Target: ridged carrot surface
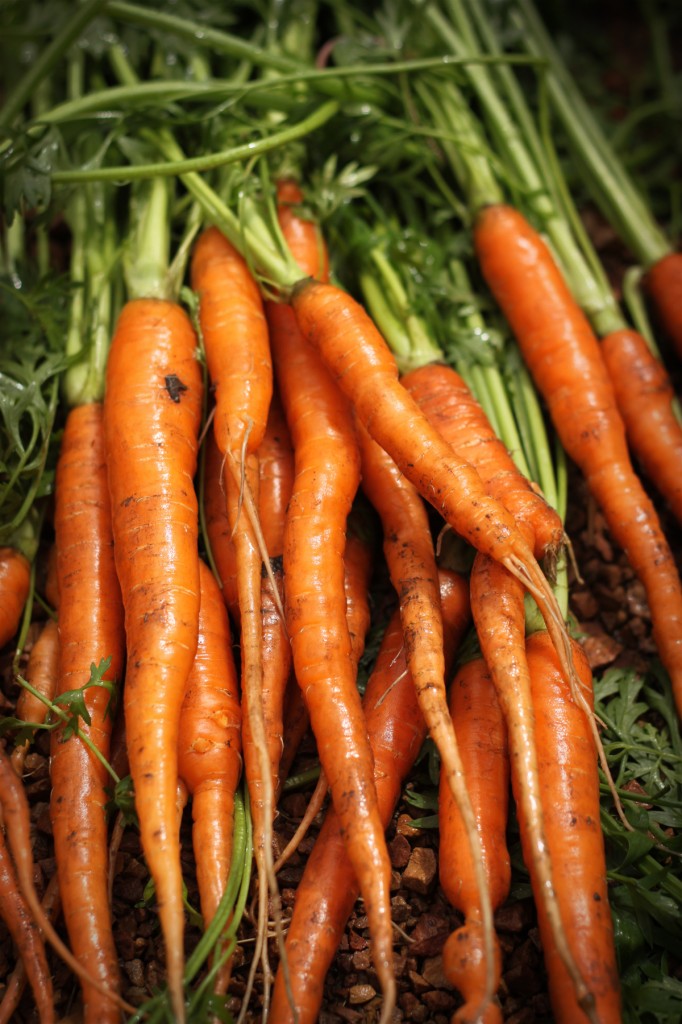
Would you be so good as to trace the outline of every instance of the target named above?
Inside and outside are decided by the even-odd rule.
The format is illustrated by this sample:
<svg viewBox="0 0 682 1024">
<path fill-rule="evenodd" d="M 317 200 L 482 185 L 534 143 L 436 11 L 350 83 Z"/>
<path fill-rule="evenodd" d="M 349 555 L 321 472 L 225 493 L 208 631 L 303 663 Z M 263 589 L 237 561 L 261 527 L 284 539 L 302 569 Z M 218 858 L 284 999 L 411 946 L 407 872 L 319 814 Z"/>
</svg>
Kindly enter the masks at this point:
<svg viewBox="0 0 682 1024">
<path fill-rule="evenodd" d="M 672 251 L 650 267 L 644 279 L 645 286 L 650 294 L 663 327 L 675 347 L 678 357 L 682 360 L 682 254 Z"/>
<path fill-rule="evenodd" d="M 182 993 L 184 917 L 179 842 L 176 828 L 177 752 L 179 717 L 187 677 L 191 669 L 197 647 L 199 602 L 198 505 L 194 487 L 202 397 L 202 377 L 196 357 L 197 340 L 187 314 L 177 305 L 160 300 L 134 300 L 123 307 L 112 342 L 107 369 L 104 417 L 116 566 L 124 602 L 127 651 L 124 703 L 128 749 L 144 855 L 154 881 L 166 951 L 168 978 L 176 1018 L 184 1020 L 184 1002 Z"/>
<path fill-rule="evenodd" d="M 0 548 L 0 648 L 10 641 L 16 633 L 23 610 L 28 596 L 30 585 L 30 565 L 24 555 L 14 548 L 6 546 Z"/>
<path fill-rule="evenodd" d="M 77 689 L 89 682 L 91 665 L 110 657 L 111 663 L 103 678 L 115 686 L 122 681 L 125 643 L 122 600 L 114 561 L 113 538 L 104 444 L 102 404 L 94 403 L 72 408 L 65 425 L 55 481 L 55 527 L 59 597 L 59 692 Z M 72 950 L 89 972 L 114 991 L 119 985 L 118 957 L 114 942 L 108 892 L 108 831 L 107 814 L 109 775 L 102 764 L 77 735 L 65 739 L 62 725 L 51 736 L 50 772 L 52 785 L 50 811 L 64 916 Z M 108 760 L 114 696 L 105 687 L 96 686 L 86 689 L 83 699 L 92 721 L 78 723 L 104 758 Z M 85 1024 L 118 1024 L 119 1008 L 91 987 L 83 985 L 83 1008 Z"/>
</svg>

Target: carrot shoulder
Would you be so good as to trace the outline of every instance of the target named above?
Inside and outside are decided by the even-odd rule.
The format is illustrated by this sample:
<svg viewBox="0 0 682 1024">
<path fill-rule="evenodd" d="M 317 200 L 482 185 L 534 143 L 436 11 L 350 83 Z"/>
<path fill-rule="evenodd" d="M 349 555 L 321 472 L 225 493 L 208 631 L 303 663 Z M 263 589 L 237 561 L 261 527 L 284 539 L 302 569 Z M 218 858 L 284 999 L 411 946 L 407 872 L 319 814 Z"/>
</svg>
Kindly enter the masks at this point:
<svg viewBox="0 0 682 1024">
<path fill-rule="evenodd" d="M 475 224 L 475 246 L 484 277 L 514 331 L 525 360 L 544 399 L 565 450 L 580 467 L 617 543 L 622 547 L 645 588 L 651 610 L 654 634 L 663 663 L 671 676 L 677 708 L 682 714 L 682 590 L 679 575 L 656 513 L 630 463 L 624 427 L 597 340 L 584 315 L 575 302 L 553 258 L 540 236 L 517 211 L 502 204 L 482 209 Z"/>
<path fill-rule="evenodd" d="M 199 605 L 198 511 L 194 487 L 203 382 L 196 356 L 196 338 L 188 317 L 178 305 L 166 301 L 141 299 L 128 302 L 120 315 L 112 343 L 107 370 L 104 416 L 116 565 L 124 602 L 127 650 L 124 702 L 127 742 L 144 854 L 155 884 L 167 957 L 169 982 L 176 1017 L 184 1019 L 182 989 L 184 920 L 179 842 L 176 825 L 177 749 L 179 718 L 186 680 L 193 663 L 197 644 Z"/>
<path fill-rule="evenodd" d="M 10 641 L 15 634 L 28 596 L 30 584 L 30 566 L 28 560 L 14 547 L 0 547 L 0 648 Z"/>
</svg>

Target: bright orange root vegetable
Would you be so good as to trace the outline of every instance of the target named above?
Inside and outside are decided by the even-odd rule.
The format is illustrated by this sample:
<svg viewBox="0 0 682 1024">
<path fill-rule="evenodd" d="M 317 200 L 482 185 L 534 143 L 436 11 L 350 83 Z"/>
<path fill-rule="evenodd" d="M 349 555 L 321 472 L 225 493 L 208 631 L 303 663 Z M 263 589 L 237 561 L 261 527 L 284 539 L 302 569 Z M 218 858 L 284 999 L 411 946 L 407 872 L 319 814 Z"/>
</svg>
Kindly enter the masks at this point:
<svg viewBox="0 0 682 1024">
<path fill-rule="evenodd" d="M 27 600 L 30 586 L 30 564 L 23 554 L 14 548 L 5 546 L 0 548 L 0 648 L 4 647 L 15 635 Z"/>
<path fill-rule="evenodd" d="M 682 360 L 682 253 L 672 252 L 663 257 L 649 269 L 644 279 L 644 283 L 654 303 L 663 327 L 675 347 L 678 357 Z"/>
<path fill-rule="evenodd" d="M 57 622 L 48 618 L 31 650 L 25 672 L 25 680 L 48 700 L 52 700 L 56 692 L 59 672 L 59 636 Z M 18 698 L 15 713 L 16 717 L 22 721 L 40 724 L 44 723 L 48 710 L 47 706 L 27 689 L 22 688 Z M 30 746 L 30 740 L 12 750 L 12 763 L 18 775 L 23 775 L 24 762 Z"/>
</svg>

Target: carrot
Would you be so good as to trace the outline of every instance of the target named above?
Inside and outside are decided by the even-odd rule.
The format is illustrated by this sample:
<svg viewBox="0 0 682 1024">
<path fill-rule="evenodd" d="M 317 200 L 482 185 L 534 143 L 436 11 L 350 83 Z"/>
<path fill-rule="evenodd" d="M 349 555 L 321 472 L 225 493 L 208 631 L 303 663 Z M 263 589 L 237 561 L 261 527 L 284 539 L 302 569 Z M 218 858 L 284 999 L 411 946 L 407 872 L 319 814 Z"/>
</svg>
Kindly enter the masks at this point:
<svg viewBox="0 0 682 1024">
<path fill-rule="evenodd" d="M 460 376 L 451 367 L 441 364 L 432 363 L 403 375 L 401 382 L 442 437 L 477 470 L 489 494 L 496 498 L 516 519 L 528 525 L 532 531 L 534 552 L 537 558 L 548 557 L 554 561 L 563 539 L 563 526 L 558 515 L 516 467 L 506 448 L 496 435 L 484 411 Z"/>
<path fill-rule="evenodd" d="M 5 923 L 20 957 L 33 992 L 41 1024 L 51 1024 L 55 1021 L 54 1008 L 54 997 L 50 971 L 47 961 L 43 939 L 20 890 L 10 855 L 6 845 L 3 833 L 0 828 L 0 916 Z"/>
<path fill-rule="evenodd" d="M 48 619 L 31 650 L 25 672 L 25 680 L 48 700 L 52 700 L 56 692 L 58 677 L 59 653 L 59 640 L 58 627 L 55 620 Z M 48 710 L 47 705 L 27 689 L 22 688 L 18 698 L 15 713 L 16 717 L 22 721 L 40 724 L 44 723 Z M 12 753 L 12 763 L 18 775 L 22 776 L 24 763 L 31 742 L 27 740 L 22 744 L 16 746 Z"/>
<path fill-rule="evenodd" d="M 663 328 L 675 347 L 678 357 L 682 359 L 682 254 L 678 252 L 669 252 L 649 267 L 644 279 L 645 286 L 654 303 Z"/>
<path fill-rule="evenodd" d="M 615 393 L 617 405 L 624 422 L 629 445 L 644 471 L 669 504 L 678 521 L 682 524 L 682 428 L 673 411 L 674 392 L 669 378 L 662 364 L 652 353 L 643 337 L 635 330 L 620 330 L 609 334 L 601 340 L 600 347 Z"/>
<path fill-rule="evenodd" d="M 29 594 L 31 570 L 29 562 L 24 555 L 15 548 L 8 546 L 0 547 L 0 648 L 5 646 L 16 634 L 20 619 Z"/>
<path fill-rule="evenodd" d="M 278 1024 L 288 1024 L 297 1018 L 298 1024 L 311 1024 L 316 1021 L 323 1001 L 324 979 L 341 939 L 344 928 L 360 889 L 347 849 L 345 829 L 335 806 L 329 810 L 298 887 L 286 944 L 294 1006 L 289 1005 L 282 974 L 277 972 L 270 1018 Z M 396 805 L 404 779 L 410 770 L 426 736 L 427 728 L 417 702 L 415 688 L 406 664 L 400 617 L 397 611 L 387 626 L 363 702 L 374 759 L 374 776 L 382 825 L 386 827 Z M 451 667 L 455 651 L 469 618 L 467 586 L 463 578 L 446 571 L 440 574 L 446 663 Z"/>
<path fill-rule="evenodd" d="M 583 977 L 568 945 L 554 883 L 554 866 L 548 854 L 542 805 L 540 801 L 540 779 L 529 671 L 525 651 L 525 612 L 522 586 L 499 563 L 479 553 L 476 557 L 470 578 L 471 608 L 482 653 L 491 674 L 507 728 L 512 779 L 519 811 L 525 817 L 528 836 L 527 854 L 539 881 L 537 893 L 552 931 L 553 941 L 575 988 L 577 1001 L 594 1022 L 594 995 Z"/>
<path fill-rule="evenodd" d="M 200 605 L 198 646 L 193 666 L 188 677 L 182 706 L 178 744 L 178 774 L 192 798 L 193 842 L 202 915 L 205 928 L 212 921 L 225 889 L 231 865 L 234 816 L 234 795 L 241 771 L 241 717 L 236 670 L 231 647 L 231 635 L 225 607 L 218 585 L 207 566 L 200 562 Z M 215 991 L 225 992 L 231 970 L 227 964 L 216 980 Z"/>
<path fill-rule="evenodd" d="M 546 633 L 542 632 L 529 636 L 526 646 L 533 704 L 535 711 L 540 790 L 549 855 L 553 863 L 556 889 L 567 938 L 575 958 L 595 998 L 597 1019 L 603 1024 L 621 1021 L 619 973 L 615 952 L 613 926 L 609 908 L 604 843 L 600 822 L 600 799 L 595 747 L 586 715 L 573 701 L 559 670 Z M 549 979 L 550 999 L 557 1024 L 572 1024 L 582 1018 L 568 977 L 559 957 L 540 901 L 538 901 L 539 927 Z M 591 674 L 587 660 L 576 642 L 575 661 L 586 691 L 591 691 Z M 541 883 L 534 870 L 534 860 L 528 858 L 531 880 L 536 899 Z M 523 813 L 519 817 L 524 856 L 527 848 L 527 824 Z"/>
<path fill-rule="evenodd" d="M 30 836 L 30 818 L 28 802 L 21 781 L 15 773 L 4 747 L 0 745 L 0 809 L 5 827 L 5 835 L 12 857 L 20 890 L 35 921 L 54 948 L 70 969 L 84 982 L 106 994 L 122 1009 L 133 1015 L 137 1010 L 113 991 L 109 991 L 99 979 L 90 975 L 64 944 L 55 930 L 37 895 L 34 882 L 34 867 Z"/>
<path fill-rule="evenodd" d="M 654 509 L 630 463 L 622 420 L 616 408 L 614 393 L 594 333 L 572 297 L 544 241 L 516 210 L 500 204 L 482 209 L 475 224 L 475 245 L 483 275 L 510 323 L 533 378 L 545 400 L 563 446 L 582 471 L 614 537 L 626 553 L 633 568 L 645 587 L 652 615 L 653 630 L 662 661 L 670 674 L 677 708 L 682 714 L 682 589 L 676 566 Z"/>
<path fill-rule="evenodd" d="M 505 722 L 498 702 L 490 673 L 484 660 L 480 657 L 465 664 L 457 673 L 450 689 L 449 706 L 462 759 L 467 787 L 475 813 L 492 905 L 495 910 L 503 903 L 510 891 L 511 867 L 506 841 L 509 777 L 509 760 Z M 442 888 L 450 903 L 465 915 L 465 924 L 449 936 L 443 950 L 443 967 L 446 977 L 461 993 L 465 1001 L 452 1020 L 460 1022 L 476 1019 L 474 1012 L 483 1000 L 486 981 L 483 966 L 482 926 L 479 893 L 471 862 L 467 829 L 445 778 L 441 776 L 439 795 L 439 875 Z M 489 1024 L 502 1021 L 499 1004 L 490 1001 L 481 1019 Z M 499 986 L 501 970 L 501 954 L 497 940 L 495 946 L 495 992 Z"/>
<path fill-rule="evenodd" d="M 575 680 L 566 630 L 557 602 L 526 541 L 517 529 L 513 519 L 497 501 L 487 496 L 479 476 L 467 462 L 460 458 L 429 424 L 412 398 L 398 381 L 398 370 L 394 359 L 372 321 L 357 302 L 337 288 L 307 279 L 299 282 L 293 289 L 292 303 L 304 337 L 318 350 L 371 436 L 388 452 L 405 475 L 453 528 L 475 547 L 500 561 L 520 580 L 535 599 L 559 651 L 568 676 Z"/>
<path fill-rule="evenodd" d="M 235 552 L 227 509 L 227 504 L 223 474 L 223 458 L 212 430 L 205 438 L 204 490 L 203 494 L 205 525 L 212 558 L 221 586 L 223 598 L 235 627 L 239 630 L 240 624 L 239 602 L 237 588 L 237 576 Z"/>
<path fill-rule="evenodd" d="M 384 534 L 384 551 L 392 583 L 399 597 L 401 621 L 408 665 L 416 690 L 419 706 L 441 757 L 441 772 L 462 815 L 472 867 L 478 886 L 478 905 L 484 940 L 481 952 L 484 976 L 488 980 L 481 990 L 481 1001 L 475 1012 L 485 1016 L 485 1006 L 493 999 L 495 990 L 494 939 L 491 901 L 485 869 L 482 841 L 477 832 L 473 807 L 469 795 L 457 739 L 447 705 L 442 623 L 436 562 L 427 511 L 417 491 L 403 476 L 393 461 L 369 435 L 362 425 L 357 424 L 362 461 L 363 488 L 380 515 Z"/>
<path fill-rule="evenodd" d="M 114 683 L 122 677 L 124 649 L 123 610 L 115 565 L 103 433 L 103 413 L 101 403 L 89 403 L 72 409 L 66 421 L 57 469 L 55 492 L 55 526 L 58 566 L 59 602 L 59 691 L 71 691 L 87 684 L 92 664 L 107 656 L 112 660 L 102 679 Z M 75 956 L 110 989 L 116 989 L 119 983 L 118 962 L 113 936 L 107 885 L 107 834 L 108 772 L 77 735 L 66 735 L 63 724 L 52 733 L 50 767 L 52 787 L 50 810 L 65 921 Z M 106 760 L 109 753 L 112 693 L 100 685 L 85 689 L 83 699 L 90 720 L 78 724 Z M 84 986 L 84 1021 L 118 1022 L 119 1008 L 98 992 Z"/>
<path fill-rule="evenodd" d="M 116 563 L 124 604 L 128 656 L 124 693 L 125 721 L 130 765 L 145 857 L 155 884 L 166 951 L 169 987 L 176 1019 L 184 1022 L 182 878 L 174 809 L 177 783 L 177 733 L 185 684 L 196 652 L 199 608 L 198 507 L 193 485 L 201 410 L 202 380 L 195 354 L 196 338 L 188 317 L 177 304 L 161 299 L 131 299 L 122 310 L 113 339 L 107 370 L 104 420 Z"/>
<path fill-rule="evenodd" d="M 28 969 L 24 961 L 20 959 L 8 979 L 2 1000 L 0 1002 L 0 1024 L 9 1024 L 13 1019 L 27 983 L 30 970 L 35 970 L 37 965 L 35 961 L 29 962 Z M 55 919 L 60 909 L 60 900 L 57 874 L 53 874 L 45 890 L 42 902 L 43 909 L 51 921 Z M 51 989 L 51 983 L 48 975 L 48 983 Z"/>
</svg>

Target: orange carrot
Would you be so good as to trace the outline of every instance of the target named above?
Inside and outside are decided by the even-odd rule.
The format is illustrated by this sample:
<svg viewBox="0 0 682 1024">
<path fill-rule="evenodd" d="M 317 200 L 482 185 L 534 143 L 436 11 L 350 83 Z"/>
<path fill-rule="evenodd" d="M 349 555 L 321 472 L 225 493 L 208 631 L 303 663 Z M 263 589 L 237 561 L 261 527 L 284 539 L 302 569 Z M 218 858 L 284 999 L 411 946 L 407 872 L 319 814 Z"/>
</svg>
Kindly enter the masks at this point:
<svg viewBox="0 0 682 1024">
<path fill-rule="evenodd" d="M 34 865 L 31 847 L 30 830 L 30 818 L 28 802 L 22 783 L 13 768 L 4 747 L 0 744 L 0 811 L 5 825 L 5 837 L 11 853 L 20 890 L 37 925 L 69 968 L 84 982 L 106 994 L 122 1009 L 129 1013 L 135 1014 L 137 1010 L 113 991 L 109 991 L 99 979 L 92 976 L 72 954 L 59 937 L 39 899 L 34 885 Z"/>
<path fill-rule="evenodd" d="M 15 1019 L 14 1015 L 16 1011 L 23 994 L 31 970 L 35 970 L 37 965 L 35 961 L 29 964 L 28 968 L 20 958 L 8 979 L 3 997 L 0 1003 L 0 1024 L 8 1024 Z M 57 875 L 53 874 L 45 890 L 42 902 L 43 909 L 51 921 L 55 920 L 60 908 L 59 888 Z M 51 1020 L 48 1015 L 47 1021 Z"/>
<path fill-rule="evenodd" d="M 555 598 L 526 541 L 517 528 L 513 518 L 496 500 L 487 496 L 480 477 L 470 464 L 458 456 L 427 421 L 412 398 L 399 382 L 395 360 L 372 321 L 359 304 L 339 289 L 307 279 L 298 283 L 293 290 L 292 303 L 304 337 L 323 354 L 324 361 L 344 392 L 352 401 L 358 417 L 373 438 L 388 452 L 405 475 L 453 528 L 475 547 L 503 563 L 513 575 L 520 579 L 535 599 L 558 649 L 568 676 L 575 679 L 567 633 Z"/>
<path fill-rule="evenodd" d="M 479 553 L 476 557 L 470 579 L 471 609 L 483 656 L 490 670 L 507 728 L 512 778 L 519 810 L 524 816 L 528 833 L 528 853 L 539 881 L 537 892 L 552 931 L 553 940 L 574 986 L 577 1000 L 593 1020 L 594 995 L 583 977 L 568 945 L 553 878 L 553 865 L 548 854 L 542 806 L 540 800 L 540 783 L 533 704 L 525 648 L 525 612 L 522 586 L 502 565 Z"/>
<path fill-rule="evenodd" d="M 227 509 L 227 501 L 224 482 L 224 461 L 212 430 L 205 438 L 204 496 L 203 494 L 206 529 L 213 559 L 222 590 L 223 598 L 233 623 L 238 630 L 240 626 L 240 620 L 235 549 Z"/>
<path fill-rule="evenodd" d="M 646 273 L 644 283 L 654 303 L 664 329 L 675 347 L 678 357 L 682 358 L 682 254 L 678 252 L 670 252 L 652 265 Z"/>
<path fill-rule="evenodd" d="M 188 317 L 177 304 L 157 299 L 130 300 L 121 312 L 112 343 L 107 370 L 104 418 L 116 564 L 124 602 L 127 645 L 124 709 L 129 758 L 144 854 L 155 885 L 167 957 L 168 979 L 174 1013 L 180 1024 L 184 1021 L 182 876 L 174 807 L 177 787 L 177 741 L 180 711 L 186 680 L 193 663 L 197 643 L 199 602 L 198 509 L 193 483 L 202 400 L 202 378 L 196 356 L 196 338 Z"/>
<path fill-rule="evenodd" d="M 623 329 L 609 334 L 601 340 L 601 350 L 615 393 L 617 405 L 624 422 L 629 445 L 646 474 L 669 504 L 678 521 L 682 524 L 682 427 L 675 416 L 672 406 L 674 395 L 672 384 L 662 364 L 652 353 L 643 337 L 635 330 Z"/>
<path fill-rule="evenodd" d="M 25 672 L 25 680 L 47 699 L 51 701 L 56 693 L 59 661 L 59 640 L 58 627 L 55 620 L 48 619 L 31 650 Z M 45 721 L 48 709 L 45 703 L 31 693 L 28 689 L 22 688 L 18 698 L 15 713 L 16 717 L 25 722 L 41 724 Z M 30 746 L 30 741 L 26 740 L 23 744 L 16 746 L 12 754 L 12 763 L 18 775 L 22 775 L 25 758 Z"/>
<path fill-rule="evenodd" d="M 241 771 L 241 717 L 236 670 L 231 647 L 231 635 L 225 607 L 218 585 L 207 566 L 200 562 L 200 609 L 198 644 L 194 664 L 188 678 L 181 712 L 178 753 L 178 773 L 192 798 L 193 842 L 202 915 L 205 928 L 212 921 L 225 889 L 231 865 L 234 816 L 234 796 Z M 229 977 L 227 964 L 216 981 L 216 992 L 225 992 Z"/>
<path fill-rule="evenodd" d="M 5 923 L 20 957 L 33 992 L 41 1024 L 51 1024 L 55 1021 L 53 988 L 43 940 L 19 887 L 10 855 L 6 845 L 3 833 L 0 828 L 0 916 Z"/>
<path fill-rule="evenodd" d="M 621 1019 L 619 976 L 614 944 L 613 926 L 609 907 L 603 837 L 600 822 L 600 799 L 596 752 L 588 720 L 582 709 L 575 704 L 562 677 L 546 634 L 542 632 L 529 636 L 526 646 L 536 724 L 538 762 L 540 771 L 540 791 L 549 855 L 553 863 L 556 889 L 567 938 L 574 956 L 595 998 L 596 1017 L 601 1024 L 617 1024 Z M 557 1024 L 573 1024 L 583 1018 L 576 1003 L 572 985 L 555 947 L 540 900 L 538 900 L 539 927 L 549 979 L 550 999 Z M 523 847 L 536 899 L 541 883 L 534 871 L 534 859 L 527 856 L 527 822 L 520 811 L 519 820 Z M 579 645 L 575 644 L 575 662 L 586 691 L 591 691 L 591 671 Z"/>
<path fill-rule="evenodd" d="M 462 759 L 467 787 L 475 813 L 492 905 L 495 910 L 503 903 L 509 892 L 511 873 L 510 859 L 506 844 L 509 774 L 506 727 L 488 668 L 481 657 L 463 666 L 457 673 L 450 689 L 449 706 Z M 475 1019 L 475 1011 L 482 1001 L 485 990 L 481 912 L 478 889 L 470 858 L 467 830 L 445 778 L 441 777 L 439 793 L 439 875 L 442 888 L 450 903 L 465 915 L 465 924 L 450 935 L 443 949 L 443 967 L 446 977 L 461 993 L 465 1002 L 452 1019 L 455 1023 Z M 490 1001 L 481 1019 L 488 1024 L 496 1024 L 502 1020 L 499 1004 Z M 500 986 L 501 954 L 497 941 L 495 947 L 495 991 Z"/>
<path fill-rule="evenodd" d="M 114 560 L 110 507 L 105 460 L 102 404 L 91 403 L 73 408 L 67 418 L 58 462 L 55 489 L 55 525 L 59 594 L 59 692 L 81 688 L 89 681 L 91 665 L 109 656 L 112 662 L 102 678 L 114 684 L 122 677 L 124 650 L 123 609 Z M 50 811 L 64 918 L 74 954 L 109 989 L 116 990 L 120 981 L 108 897 L 108 834 L 106 813 L 109 776 L 103 765 L 77 735 L 65 736 L 63 724 L 52 733 L 50 767 L 52 787 Z M 84 690 L 83 700 L 91 721 L 79 721 L 79 729 L 88 736 L 105 760 L 109 758 L 112 694 L 102 686 L 94 686 Z M 84 1021 L 118 1023 L 119 1007 L 88 986 L 83 986 Z M 90 612 L 83 614 L 85 596 Z"/>
<path fill-rule="evenodd" d="M 344 928 L 360 889 L 348 852 L 345 831 L 336 807 L 330 808 L 299 885 L 286 943 L 294 1006 L 289 1005 L 282 974 L 277 972 L 270 1019 L 280 1024 L 289 1024 L 297 1019 L 299 1024 L 314 1024 L 322 1006 L 325 976 L 340 942 Z M 404 780 L 412 766 L 427 732 L 416 698 L 415 688 L 406 665 L 400 617 L 396 612 L 387 628 L 363 701 L 374 761 L 374 773 L 381 824 L 386 827 L 394 810 Z M 446 661 L 449 667 L 469 617 L 468 593 L 465 581 L 454 573 L 441 572 L 441 593 Z"/>
<path fill-rule="evenodd" d="M 431 363 L 405 375 L 400 379 L 434 427 L 478 472 L 489 494 L 496 498 L 516 519 L 529 525 L 533 531 L 534 551 L 537 558 L 548 557 L 555 560 L 563 538 L 563 528 L 559 516 L 518 470 L 502 441 L 497 437 L 484 411 L 460 376 L 451 368 L 442 364 Z"/>
<path fill-rule="evenodd" d="M 556 430 L 568 454 L 580 467 L 614 537 L 626 553 L 633 568 L 645 587 L 651 611 L 654 635 L 663 662 L 671 677 L 677 709 L 682 714 L 682 588 L 676 566 L 654 509 L 631 466 L 622 421 L 616 407 L 614 394 L 594 332 L 572 297 L 545 243 L 518 212 L 502 204 L 482 209 L 475 224 L 475 244 L 483 275 L 510 323 L 535 383 L 546 401 Z"/>
<path fill-rule="evenodd" d="M 427 511 L 417 491 L 403 476 L 393 461 L 358 422 L 357 427 L 362 459 L 363 487 L 381 517 L 384 535 L 384 551 L 392 583 L 399 597 L 401 621 L 408 665 L 416 690 L 419 706 L 441 757 L 441 772 L 463 816 L 472 870 L 478 885 L 477 903 L 484 942 L 480 951 L 483 975 L 488 979 L 480 991 L 481 1001 L 475 1012 L 485 1016 L 485 1006 L 492 1001 L 496 987 L 493 917 L 481 839 L 477 832 L 474 811 L 469 795 L 455 730 L 448 710 L 443 649 L 443 633 L 436 562 Z"/>
<path fill-rule="evenodd" d="M 0 648 L 4 647 L 15 635 L 30 590 L 30 564 L 23 554 L 13 547 L 0 547 Z"/>
</svg>

